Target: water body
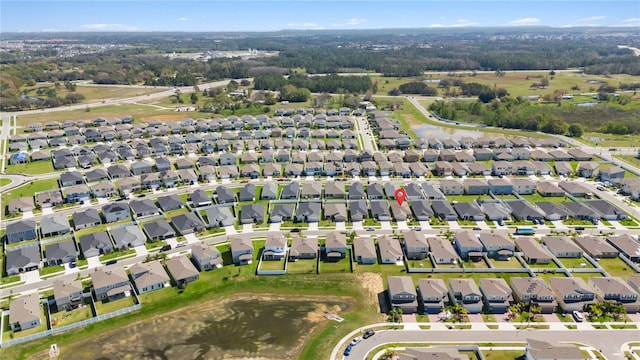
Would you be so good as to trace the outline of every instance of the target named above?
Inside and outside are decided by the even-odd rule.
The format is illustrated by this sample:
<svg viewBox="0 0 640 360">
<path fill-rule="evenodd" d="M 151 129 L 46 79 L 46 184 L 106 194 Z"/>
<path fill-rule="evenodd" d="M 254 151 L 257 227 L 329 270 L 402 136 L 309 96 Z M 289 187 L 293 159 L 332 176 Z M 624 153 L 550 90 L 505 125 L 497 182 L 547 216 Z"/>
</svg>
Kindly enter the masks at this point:
<svg viewBox="0 0 640 360">
<path fill-rule="evenodd" d="M 328 321 L 324 316 L 325 312 L 341 313 L 351 306 L 345 301 L 327 301 L 326 299 L 298 297 L 294 300 L 275 296 L 245 296 L 223 301 L 211 301 L 130 325 L 109 333 L 62 347 L 61 359 L 96 359 L 100 360 L 141 359 L 213 360 L 218 359 L 288 359 L 297 358 L 305 339 L 313 333 L 318 326 Z"/>
<path fill-rule="evenodd" d="M 456 128 L 441 127 L 429 124 L 419 125 L 421 126 L 416 127 L 414 131 L 419 138 L 435 138 L 441 140 L 448 139 L 452 139 L 459 140 L 465 136 L 476 138 L 482 137 L 485 133 L 478 131 L 468 130 L 454 129 Z"/>
</svg>

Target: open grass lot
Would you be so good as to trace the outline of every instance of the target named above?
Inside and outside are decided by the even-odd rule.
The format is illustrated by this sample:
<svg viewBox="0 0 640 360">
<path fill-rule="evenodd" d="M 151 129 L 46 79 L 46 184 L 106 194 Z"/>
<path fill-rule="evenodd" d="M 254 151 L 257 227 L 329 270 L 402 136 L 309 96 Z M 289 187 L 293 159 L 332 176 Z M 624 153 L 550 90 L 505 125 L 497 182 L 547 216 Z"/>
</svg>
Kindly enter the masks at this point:
<svg viewBox="0 0 640 360">
<path fill-rule="evenodd" d="M 640 142 L 640 135 L 633 134 L 623 135 L 611 134 L 595 132 L 585 132 L 581 138 L 577 139 L 578 140 L 592 146 L 611 147 L 637 147 Z"/>
<path fill-rule="evenodd" d="M 637 167 L 640 167 L 640 159 L 639 159 L 632 155 L 617 155 L 613 156 L 625 162 Z M 637 146 L 638 142 L 636 144 L 631 146 Z M 640 142 L 640 139 L 637 140 Z M 625 172 L 625 176 L 626 178 L 626 174 Z"/>
<path fill-rule="evenodd" d="M 127 86 L 107 85 L 95 85 L 78 83 L 75 92 L 70 92 L 63 86 L 59 87 L 56 91 L 57 96 L 63 98 L 68 94 L 75 93 L 84 95 L 86 99 L 81 102 L 82 103 L 94 102 L 98 100 L 117 98 L 119 99 L 143 95 L 159 92 L 168 89 L 162 87 L 158 88 L 152 87 L 137 87 L 135 88 Z M 54 84 L 43 82 L 33 86 L 27 86 L 21 89 L 29 96 L 37 96 L 36 89 L 41 88 L 54 88 Z"/>
<path fill-rule="evenodd" d="M 409 266 L 409 268 L 433 268 L 435 267 L 430 258 L 428 257 L 422 260 L 409 260 L 407 261 Z"/>
<path fill-rule="evenodd" d="M 347 250 L 346 257 L 336 262 L 330 262 L 322 260 L 320 262 L 320 273 L 347 273 L 351 272 L 350 259 L 351 254 L 351 250 Z"/>
<path fill-rule="evenodd" d="M 380 274 L 384 277 L 385 276 L 399 276 L 406 275 L 406 269 L 404 265 L 400 266 L 393 264 L 383 264 L 379 263 L 373 264 L 359 264 L 355 261 L 353 265 L 354 269 L 354 272 L 359 273 L 370 272 Z"/>
<path fill-rule="evenodd" d="M 562 277 L 566 277 L 564 273 L 558 272 L 537 272 L 536 275 L 537 278 L 540 278 L 543 279 L 548 285 L 550 277 L 551 278 L 558 277 L 564 278 Z"/>
<path fill-rule="evenodd" d="M 529 264 L 530 269 L 531 268 L 550 269 L 556 269 L 559 267 L 552 261 L 548 262 L 550 263 L 544 264 Z"/>
<path fill-rule="evenodd" d="M 52 313 L 51 316 L 52 327 L 55 328 L 64 326 L 88 319 L 93 317 L 93 312 L 90 299 L 86 299 L 84 306 L 70 311 L 63 310 L 56 313 Z"/>
<path fill-rule="evenodd" d="M 106 314 L 122 309 L 135 305 L 133 296 L 128 296 L 121 299 L 111 301 L 107 302 L 97 301 L 95 303 L 96 311 L 97 315 L 102 315 Z"/>
<path fill-rule="evenodd" d="M 573 272 L 572 275 L 577 278 L 581 278 L 586 282 L 588 282 L 589 279 L 595 277 L 603 277 L 603 275 L 601 273 L 597 272 L 591 272 L 583 273 Z"/>
<path fill-rule="evenodd" d="M 126 249 L 128 250 L 116 251 L 112 252 L 108 254 L 101 256 L 100 257 L 100 261 L 104 263 L 105 262 L 112 259 L 119 258 L 125 258 L 132 257 L 136 255 L 136 251 L 133 249 Z"/>
<path fill-rule="evenodd" d="M 488 264 L 483 259 L 479 261 L 465 261 L 462 263 L 465 269 L 484 269 L 489 268 Z"/>
<path fill-rule="evenodd" d="M 183 207 L 181 208 L 167 211 L 163 213 L 165 218 L 165 219 L 169 220 L 173 217 L 178 215 L 187 214 L 190 212 L 187 208 Z"/>
<path fill-rule="evenodd" d="M 11 179 L 5 178 L 0 178 L 0 187 L 5 186 L 11 183 L 12 181 Z"/>
<path fill-rule="evenodd" d="M 45 331 L 48 329 L 48 322 L 44 305 L 40 305 L 40 318 L 41 324 L 35 327 L 28 329 L 20 331 L 14 333 L 11 329 L 8 315 L 3 317 L 3 330 L 2 337 L 3 341 L 7 341 L 13 339 L 23 337 Z"/>
<path fill-rule="evenodd" d="M 494 360 L 514 360 L 522 358 L 525 352 L 524 350 L 497 350 L 493 347 L 490 351 L 486 350 L 482 351 L 483 356 L 487 359 Z"/>
<path fill-rule="evenodd" d="M 38 161 L 34 162 L 28 162 L 30 163 L 11 165 L 7 164 L 5 168 L 8 174 L 27 174 L 29 175 L 44 174 L 63 170 L 56 170 L 54 169 L 52 161 Z"/>
<path fill-rule="evenodd" d="M 458 202 L 472 202 L 476 200 L 492 200 L 491 196 L 487 195 L 447 195 L 446 197 L 449 202 L 457 201 Z"/>
<path fill-rule="evenodd" d="M 43 276 L 53 274 L 55 273 L 64 271 L 64 266 L 62 265 L 56 265 L 54 266 L 46 266 L 44 267 L 39 269 L 40 276 Z"/>
<path fill-rule="evenodd" d="M 533 204 L 537 202 L 549 202 L 560 203 L 564 202 L 571 201 L 568 197 L 564 196 L 560 196 L 554 197 L 552 196 L 546 197 L 537 193 L 535 194 L 525 195 L 521 195 L 524 199 Z"/>
<path fill-rule="evenodd" d="M 285 266 L 286 258 L 285 256 L 284 258 L 278 261 L 274 260 L 263 260 L 261 263 L 260 269 L 263 270 L 284 270 Z"/>
<path fill-rule="evenodd" d="M 581 257 L 582 258 L 558 258 L 559 261 L 567 268 L 594 268 L 594 267 L 590 262 L 585 259 Z"/>
<path fill-rule="evenodd" d="M 317 259 L 302 259 L 294 262 L 290 261 L 287 264 L 287 274 L 317 274 Z"/>
<path fill-rule="evenodd" d="M 490 259 L 491 263 L 492 264 L 494 268 L 523 268 L 522 264 L 514 257 L 512 257 L 508 259 L 510 260 L 500 260 Z"/>
<path fill-rule="evenodd" d="M 610 276 L 626 278 L 633 275 L 637 275 L 624 261 L 617 257 L 615 258 L 601 258 L 598 262 L 599 266 L 603 268 Z"/>
<path fill-rule="evenodd" d="M 76 238 L 79 239 L 79 237 L 89 234 L 98 232 L 105 231 L 115 226 L 130 223 L 133 225 L 133 222 L 129 219 L 124 219 L 117 222 L 110 223 L 106 224 L 103 224 L 96 226 L 75 231 Z"/>
</svg>

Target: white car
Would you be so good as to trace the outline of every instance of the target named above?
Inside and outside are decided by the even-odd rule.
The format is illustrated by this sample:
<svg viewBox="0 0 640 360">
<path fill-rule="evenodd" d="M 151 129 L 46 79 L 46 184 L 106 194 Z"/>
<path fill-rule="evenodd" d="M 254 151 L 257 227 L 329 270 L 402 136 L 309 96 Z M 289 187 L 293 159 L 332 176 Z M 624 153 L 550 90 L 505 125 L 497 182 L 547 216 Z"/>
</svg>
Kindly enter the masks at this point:
<svg viewBox="0 0 640 360">
<path fill-rule="evenodd" d="M 576 322 L 580 322 L 584 321 L 584 317 L 581 312 L 577 311 L 573 311 L 572 314 L 572 315 Z"/>
<path fill-rule="evenodd" d="M 357 337 L 355 338 L 354 338 L 350 344 L 351 346 L 355 346 L 356 345 L 362 341 L 362 338 L 361 337 Z"/>
</svg>

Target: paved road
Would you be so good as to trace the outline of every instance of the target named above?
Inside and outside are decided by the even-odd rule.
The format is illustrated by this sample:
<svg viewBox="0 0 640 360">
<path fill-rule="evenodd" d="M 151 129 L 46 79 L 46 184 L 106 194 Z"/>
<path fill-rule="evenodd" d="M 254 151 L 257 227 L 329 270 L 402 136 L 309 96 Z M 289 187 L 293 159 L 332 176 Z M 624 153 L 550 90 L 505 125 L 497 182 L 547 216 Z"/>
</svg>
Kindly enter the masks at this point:
<svg viewBox="0 0 640 360">
<path fill-rule="evenodd" d="M 524 342 L 528 339 L 535 339 L 553 343 L 562 342 L 583 343 L 601 351 L 606 358 L 611 360 L 624 358 L 620 348 L 626 343 L 640 339 L 640 330 L 586 330 L 582 331 L 570 330 L 532 330 L 519 331 L 507 330 L 428 330 L 414 331 L 396 330 L 379 331 L 371 338 L 363 341 L 352 349 L 351 354 L 347 359 L 366 359 L 366 354 L 378 346 L 389 343 L 418 342 L 466 342 L 471 343 L 508 342 Z M 341 352 L 337 359 L 343 359 Z"/>
</svg>

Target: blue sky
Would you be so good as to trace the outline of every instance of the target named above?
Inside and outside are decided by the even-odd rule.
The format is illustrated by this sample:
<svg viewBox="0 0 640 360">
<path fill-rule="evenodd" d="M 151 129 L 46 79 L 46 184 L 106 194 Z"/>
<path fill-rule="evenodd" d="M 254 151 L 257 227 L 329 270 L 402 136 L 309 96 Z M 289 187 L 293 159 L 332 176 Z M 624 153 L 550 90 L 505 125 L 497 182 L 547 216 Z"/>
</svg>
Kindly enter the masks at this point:
<svg viewBox="0 0 640 360">
<path fill-rule="evenodd" d="M 354 29 L 511 26 L 544 25 L 557 27 L 580 26 L 640 26 L 640 1 L 604 1 L 600 0 L 562 1 L 541 0 L 535 1 L 426 1 L 348 1 L 214 1 L 101 1 L 89 0 L 63 1 L 1 0 L 0 5 L 0 32 L 45 31 L 271 31 L 291 29 Z"/>
</svg>

